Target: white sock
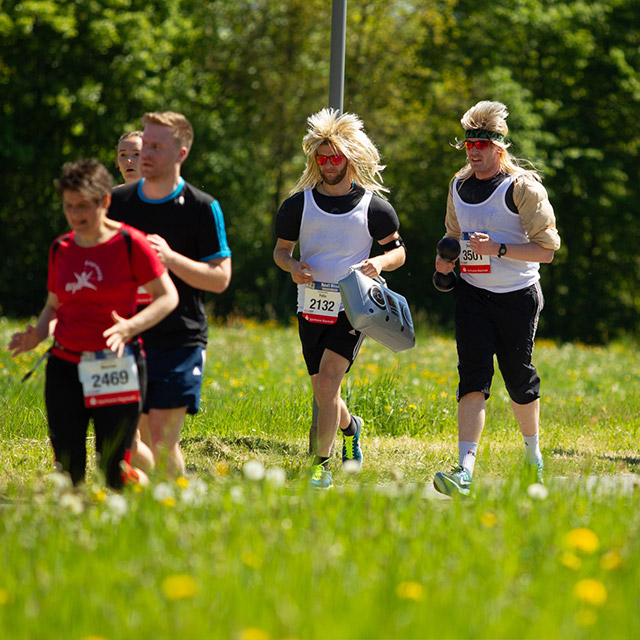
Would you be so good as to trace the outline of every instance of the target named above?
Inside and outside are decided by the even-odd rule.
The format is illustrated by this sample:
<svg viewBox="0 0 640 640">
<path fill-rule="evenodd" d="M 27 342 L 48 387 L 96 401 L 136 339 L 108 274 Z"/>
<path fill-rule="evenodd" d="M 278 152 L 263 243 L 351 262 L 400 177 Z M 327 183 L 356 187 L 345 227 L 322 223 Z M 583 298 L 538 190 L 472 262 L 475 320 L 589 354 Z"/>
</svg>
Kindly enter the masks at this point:
<svg viewBox="0 0 640 640">
<path fill-rule="evenodd" d="M 539 445 L 539 432 L 532 436 L 522 436 L 525 444 L 525 460 L 527 464 L 537 465 L 542 461 L 542 457 Z"/>
<path fill-rule="evenodd" d="M 459 441 L 459 464 L 472 476 L 473 474 L 478 446 L 478 443 L 467 441 Z"/>
</svg>

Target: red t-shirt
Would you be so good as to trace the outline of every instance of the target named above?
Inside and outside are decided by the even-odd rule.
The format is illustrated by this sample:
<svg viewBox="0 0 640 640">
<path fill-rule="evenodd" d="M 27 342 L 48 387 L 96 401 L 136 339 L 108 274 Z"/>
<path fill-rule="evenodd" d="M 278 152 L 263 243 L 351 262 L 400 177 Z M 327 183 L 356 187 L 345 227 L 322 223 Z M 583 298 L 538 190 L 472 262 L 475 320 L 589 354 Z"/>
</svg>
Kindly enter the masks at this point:
<svg viewBox="0 0 640 640">
<path fill-rule="evenodd" d="M 140 231 L 123 224 L 122 229 L 127 231 L 131 239 L 129 253 L 128 242 L 122 230 L 114 235 L 110 240 L 92 247 L 81 247 L 75 243 L 73 231 L 60 237 L 52 244 L 49 255 L 48 290 L 57 295 L 60 305 L 57 311 L 57 323 L 54 334 L 56 340 L 69 354 L 57 349 L 55 354 L 67 360 L 77 361 L 79 352 L 101 350 L 107 348 L 103 332 L 114 324 L 110 313 L 115 310 L 121 317 L 128 318 L 135 315 L 137 288 L 159 277 L 165 272 L 165 268 L 154 250 Z"/>
</svg>

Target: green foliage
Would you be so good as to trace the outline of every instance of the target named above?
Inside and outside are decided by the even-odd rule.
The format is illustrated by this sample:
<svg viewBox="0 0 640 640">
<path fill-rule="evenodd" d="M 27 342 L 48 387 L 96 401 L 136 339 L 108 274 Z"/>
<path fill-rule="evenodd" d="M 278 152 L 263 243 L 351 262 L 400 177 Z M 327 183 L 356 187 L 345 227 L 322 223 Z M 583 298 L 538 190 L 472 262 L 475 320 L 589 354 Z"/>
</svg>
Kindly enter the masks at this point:
<svg viewBox="0 0 640 640">
<path fill-rule="evenodd" d="M 185 178 L 220 198 L 235 259 L 231 290 L 213 300 L 213 313 L 285 318 L 291 314 L 294 297 L 292 282 L 272 263 L 273 217 L 304 166 L 300 146 L 307 116 L 327 103 L 331 6 L 324 0 L 209 0 L 24 1 L 14 0 L 0 4 L 0 188 L 4 195 L 0 208 L 4 257 L 0 267 L 0 302 L 6 314 L 35 314 L 44 296 L 47 247 L 65 225 L 51 184 L 63 162 L 81 156 L 96 156 L 113 167 L 113 145 L 123 130 L 138 128 L 141 115 L 147 110 L 168 109 L 184 111 L 195 125 L 195 146 L 184 168 Z M 541 321 L 541 334 L 597 342 L 632 330 L 640 304 L 635 285 L 639 276 L 637 206 L 640 94 L 640 31 L 635 0 L 582 1 L 538 0 L 498 0 L 486 6 L 464 0 L 353 0 L 348 7 L 345 108 L 361 115 L 386 164 L 385 179 L 408 242 L 408 263 L 388 281 L 433 323 L 450 324 L 451 297 L 438 294 L 430 284 L 435 244 L 442 234 L 447 184 L 464 157 L 450 145 L 460 133 L 459 118 L 478 99 L 498 99 L 508 104 L 514 153 L 532 160 L 541 171 L 555 209 L 564 244 L 553 265 L 541 267 L 547 307 Z"/>
</svg>

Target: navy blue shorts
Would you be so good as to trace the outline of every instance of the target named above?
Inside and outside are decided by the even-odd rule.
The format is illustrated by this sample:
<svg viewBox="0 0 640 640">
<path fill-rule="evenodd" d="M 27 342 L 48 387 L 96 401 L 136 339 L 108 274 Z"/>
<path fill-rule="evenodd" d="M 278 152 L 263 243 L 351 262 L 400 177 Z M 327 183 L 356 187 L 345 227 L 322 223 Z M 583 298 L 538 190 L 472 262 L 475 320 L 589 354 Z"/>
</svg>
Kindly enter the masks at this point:
<svg viewBox="0 0 640 640">
<path fill-rule="evenodd" d="M 350 362 L 348 371 L 357 355 L 365 335 L 355 330 L 349 322 L 344 311 L 340 311 L 336 324 L 330 325 L 309 322 L 298 312 L 299 335 L 301 340 L 303 356 L 310 376 L 319 373 L 320 364 L 325 348 L 346 358 Z"/>
<path fill-rule="evenodd" d="M 142 413 L 148 413 L 150 409 L 172 409 L 186 406 L 188 414 L 195 414 L 199 411 L 201 390 L 206 354 L 206 350 L 201 347 L 182 347 L 175 349 L 146 349 L 148 380 L 147 390 Z"/>
<path fill-rule="evenodd" d="M 454 288 L 455 302 L 455 320 L 459 378 L 458 399 L 471 392 L 482 392 L 488 399 L 494 370 L 493 360 L 495 355 L 510 397 L 516 404 L 528 404 L 540 397 L 540 379 L 532 359 L 539 316 L 543 306 L 543 298 L 539 282 L 520 290 L 507 293 L 494 293 L 471 285 L 461 279 Z"/>
</svg>

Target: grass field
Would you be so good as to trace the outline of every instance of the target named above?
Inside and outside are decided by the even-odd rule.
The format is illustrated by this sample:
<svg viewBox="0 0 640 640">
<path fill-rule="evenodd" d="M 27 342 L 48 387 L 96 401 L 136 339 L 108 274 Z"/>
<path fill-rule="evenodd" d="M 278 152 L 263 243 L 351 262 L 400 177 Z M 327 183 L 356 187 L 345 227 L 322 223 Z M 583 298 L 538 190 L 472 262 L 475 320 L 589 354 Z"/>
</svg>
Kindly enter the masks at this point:
<svg viewBox="0 0 640 640">
<path fill-rule="evenodd" d="M 416 349 L 396 355 L 368 340 L 343 388 L 351 411 L 365 418 L 365 467 L 359 476 L 345 476 L 334 461 L 334 491 L 321 493 L 308 490 L 307 432 L 312 401 L 295 328 L 239 321 L 211 329 L 202 413 L 188 421 L 182 436 L 189 474 L 176 482 L 154 478 L 147 490 L 106 493 L 92 463 L 87 486 L 75 493 L 60 487 L 52 471 L 42 394 L 44 368 L 23 385 L 19 380 L 38 357 L 36 352 L 12 362 L 5 350 L 0 356 L 0 639 L 228 638 L 234 640 L 299 638 L 632 638 L 640 634 L 639 549 L 640 521 L 637 492 L 605 489 L 604 480 L 639 472 L 638 434 L 640 355 L 631 341 L 599 348 L 538 342 L 535 359 L 543 381 L 542 439 L 548 493 L 531 491 L 518 480 L 524 448 L 501 379 L 497 374 L 476 466 L 476 499 L 460 502 L 434 499 L 427 489 L 435 472 L 456 463 L 456 349 L 452 339 L 422 331 Z M 5 344 L 18 325 L 0 317 L 0 343 Z M 603 478 L 602 490 L 587 490 L 586 476 Z"/>
</svg>

